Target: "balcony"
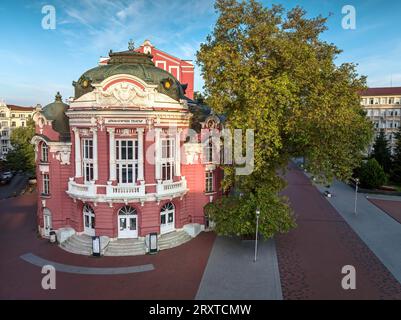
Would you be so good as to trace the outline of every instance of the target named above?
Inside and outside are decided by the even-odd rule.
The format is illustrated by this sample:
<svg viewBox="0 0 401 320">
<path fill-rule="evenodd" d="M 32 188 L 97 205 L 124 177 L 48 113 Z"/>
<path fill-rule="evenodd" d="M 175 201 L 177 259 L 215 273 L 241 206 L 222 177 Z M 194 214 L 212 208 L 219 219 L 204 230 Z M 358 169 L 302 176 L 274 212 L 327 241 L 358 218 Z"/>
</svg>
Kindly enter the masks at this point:
<svg viewBox="0 0 401 320">
<path fill-rule="evenodd" d="M 115 202 L 119 203 L 124 202 L 139 202 L 143 203 L 149 201 L 159 201 L 165 199 L 170 199 L 184 196 L 188 191 L 186 178 L 182 176 L 180 181 L 174 182 L 159 181 L 157 184 L 146 184 L 142 181 L 140 185 L 120 185 L 114 186 L 109 181 L 107 185 L 97 185 L 93 182 L 86 184 L 77 184 L 72 177 L 68 184 L 67 194 L 75 200 L 85 200 L 97 202 L 106 202 L 111 203 Z M 152 188 L 157 192 L 146 192 Z"/>
</svg>

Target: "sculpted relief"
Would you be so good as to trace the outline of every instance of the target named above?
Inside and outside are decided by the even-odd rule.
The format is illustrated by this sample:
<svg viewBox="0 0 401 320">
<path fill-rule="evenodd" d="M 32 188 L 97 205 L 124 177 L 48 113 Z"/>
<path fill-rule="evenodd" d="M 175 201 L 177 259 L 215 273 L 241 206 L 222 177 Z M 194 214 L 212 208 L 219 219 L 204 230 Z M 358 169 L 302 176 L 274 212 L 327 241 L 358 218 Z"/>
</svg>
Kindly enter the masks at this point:
<svg viewBox="0 0 401 320">
<path fill-rule="evenodd" d="M 101 88 L 97 88 L 95 92 L 96 100 L 96 105 L 107 106 L 149 106 L 151 101 L 150 102 L 151 95 L 149 92 L 145 92 L 140 89 L 134 85 L 130 83 L 126 82 L 121 82 L 111 86 L 105 91 Z"/>
</svg>

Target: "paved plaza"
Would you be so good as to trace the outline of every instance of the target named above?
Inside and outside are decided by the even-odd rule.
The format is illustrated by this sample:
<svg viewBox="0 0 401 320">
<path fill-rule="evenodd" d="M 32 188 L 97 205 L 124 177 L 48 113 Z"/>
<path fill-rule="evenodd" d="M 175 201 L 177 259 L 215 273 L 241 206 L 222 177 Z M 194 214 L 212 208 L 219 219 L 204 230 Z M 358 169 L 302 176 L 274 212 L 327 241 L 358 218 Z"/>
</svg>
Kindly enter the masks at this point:
<svg viewBox="0 0 401 320">
<path fill-rule="evenodd" d="M 400 199 L 381 197 L 377 200 L 366 199 L 366 195 L 359 195 L 357 216 L 353 211 L 353 190 L 348 186 L 336 181 L 331 188 L 334 198 L 326 199 L 321 192 L 326 189 L 313 185 L 310 179 L 294 165 L 290 165 L 285 177 L 289 184 L 282 194 L 288 197 L 297 220 L 297 228 L 274 239 L 260 242 L 257 263 L 253 262 L 254 242 L 224 237 L 216 237 L 213 232 L 202 233 L 196 238 L 181 246 L 152 255 L 125 257 L 105 257 L 97 258 L 70 254 L 36 235 L 36 194 L 28 194 L 19 197 L 0 200 L 0 271 L 1 277 L 0 298 L 5 299 L 230 299 L 242 300 L 253 299 L 401 299 L 401 254 L 397 248 L 401 240 L 401 225 L 384 210 L 399 210 Z M 43 290 L 41 286 L 41 266 L 51 263 L 57 270 L 57 290 Z M 347 264 L 356 268 L 357 290 L 345 290 L 341 287 L 342 269 Z"/>
</svg>

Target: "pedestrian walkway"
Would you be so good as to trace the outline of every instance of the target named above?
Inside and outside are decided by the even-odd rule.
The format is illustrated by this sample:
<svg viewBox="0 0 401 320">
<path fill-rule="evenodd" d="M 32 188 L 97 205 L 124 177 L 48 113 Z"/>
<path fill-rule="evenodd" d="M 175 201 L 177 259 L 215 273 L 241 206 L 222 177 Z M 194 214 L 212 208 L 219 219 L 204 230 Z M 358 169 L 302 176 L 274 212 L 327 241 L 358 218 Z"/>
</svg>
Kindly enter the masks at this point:
<svg viewBox="0 0 401 320">
<path fill-rule="evenodd" d="M 335 181 L 331 186 L 330 190 L 334 197 L 327 199 L 341 215 L 350 226 L 374 253 L 401 284 L 401 252 L 400 248 L 401 242 L 401 224 L 396 221 L 370 202 L 366 197 L 375 198 L 383 198 L 395 200 L 400 197 L 394 197 L 390 198 L 381 196 L 380 197 L 364 194 L 358 194 L 357 210 L 357 214 L 354 213 L 355 195 L 355 191 L 347 185 L 341 182 Z M 322 193 L 326 189 L 322 186 L 317 186 Z"/>
<path fill-rule="evenodd" d="M 367 300 L 388 299 L 401 299 L 401 285 L 391 273 L 350 226 L 348 222 L 326 199 L 322 194 L 323 188 L 319 191 L 305 174 L 291 163 L 285 176 L 288 186 L 282 193 L 289 198 L 291 206 L 296 217 L 298 227 L 283 235 L 276 235 L 276 244 L 282 288 L 283 298 L 292 300 L 297 299 L 339 299 L 343 300 L 360 299 Z M 356 290 L 345 290 L 342 286 L 343 272 L 344 266 L 354 266 L 356 273 Z M 353 212 L 353 202 L 351 198 L 338 196 L 336 186 L 331 191 L 335 194 L 331 200 L 342 202 L 348 205 L 348 209 Z M 385 240 L 382 247 L 389 246 Z M 394 252 L 396 242 L 392 246 Z M 347 216 L 353 216 L 350 212 Z M 360 215 L 357 219 L 363 219 Z"/>
<path fill-rule="evenodd" d="M 282 296 L 279 271 L 274 240 L 262 241 L 259 242 L 257 261 L 254 263 L 254 241 L 243 241 L 236 239 L 225 237 L 217 237 L 211 253 L 197 294 L 195 299 L 202 300 L 226 300 L 230 299 L 235 300 L 281 300 Z"/>
</svg>

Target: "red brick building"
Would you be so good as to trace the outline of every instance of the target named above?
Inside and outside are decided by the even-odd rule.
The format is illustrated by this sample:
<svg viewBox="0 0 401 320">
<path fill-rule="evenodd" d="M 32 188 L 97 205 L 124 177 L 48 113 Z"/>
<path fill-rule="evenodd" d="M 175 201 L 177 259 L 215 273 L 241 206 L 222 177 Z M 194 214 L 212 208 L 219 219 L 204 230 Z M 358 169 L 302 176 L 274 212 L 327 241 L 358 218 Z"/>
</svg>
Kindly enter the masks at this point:
<svg viewBox="0 0 401 320">
<path fill-rule="evenodd" d="M 87 71 L 74 83 L 75 95 L 67 106 L 58 93 L 54 101 L 35 114 L 36 134 L 33 140 L 36 152 L 38 189 L 38 227 L 42 236 L 48 236 L 51 229 L 58 230 L 69 227 L 79 234 L 106 236 L 113 240 L 123 238 L 143 239 L 149 233 L 165 234 L 183 229 L 193 236 L 199 233 L 205 226 L 204 205 L 218 197 L 221 173 L 213 159 L 208 140 L 197 133 L 189 140 L 190 128 L 194 126 L 191 112 L 201 107 L 189 99 L 193 94 L 193 66 L 185 61 L 175 60 L 146 42 L 138 49 L 115 53 L 110 52 L 107 62 Z M 199 125 L 221 129 L 220 120 L 207 109 Z M 179 79 L 187 83 L 186 96 Z M 163 69 L 158 67 L 164 57 Z"/>
</svg>

